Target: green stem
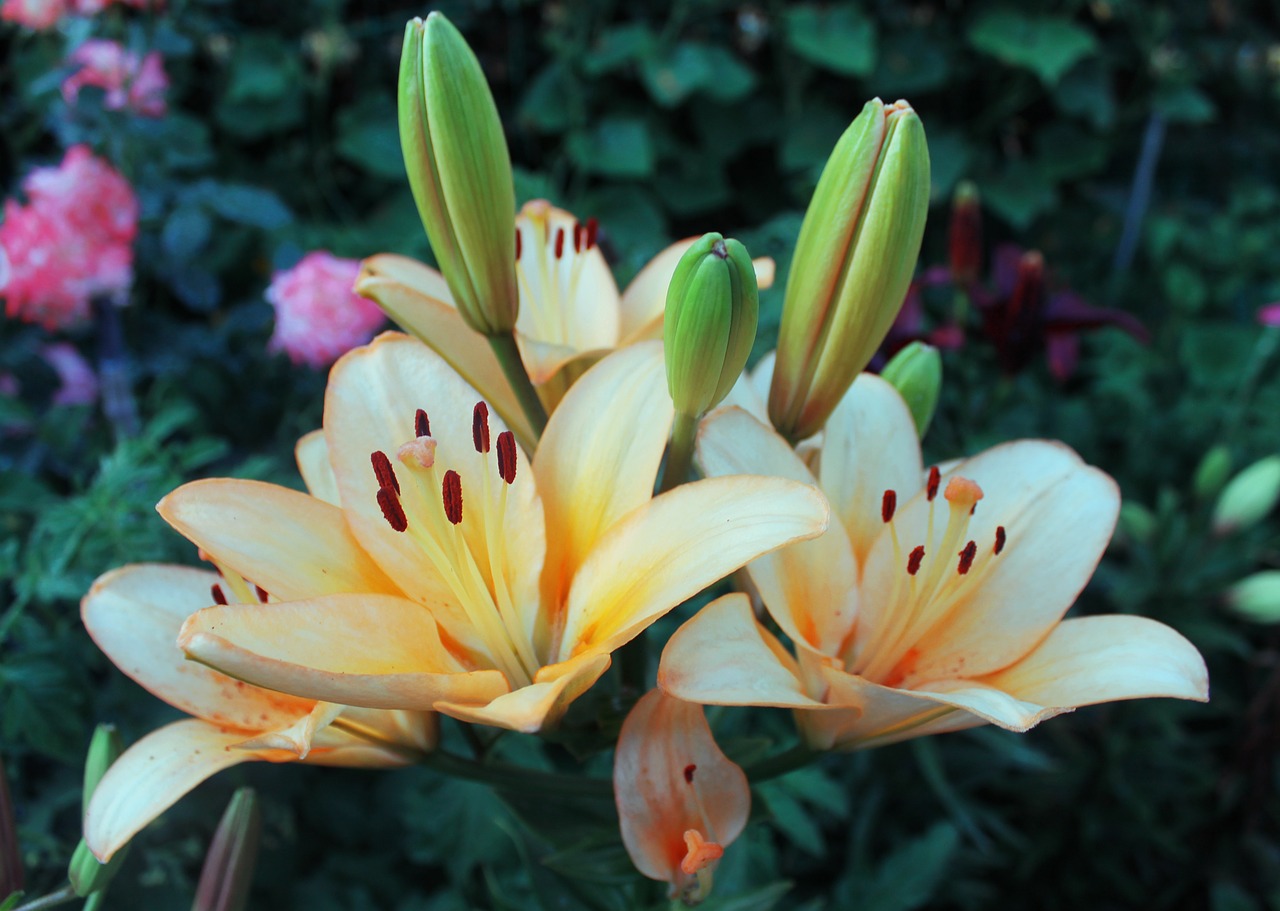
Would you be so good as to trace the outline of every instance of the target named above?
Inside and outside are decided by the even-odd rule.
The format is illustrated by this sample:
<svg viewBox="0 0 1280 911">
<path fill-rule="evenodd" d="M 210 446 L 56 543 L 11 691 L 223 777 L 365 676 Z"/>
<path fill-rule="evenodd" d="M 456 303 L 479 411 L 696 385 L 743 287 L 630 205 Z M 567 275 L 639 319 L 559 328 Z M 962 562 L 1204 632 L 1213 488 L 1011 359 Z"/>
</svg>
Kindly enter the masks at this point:
<svg viewBox="0 0 1280 911">
<path fill-rule="evenodd" d="M 746 768 L 745 771 L 751 783 L 755 784 L 777 778 L 808 764 L 819 754 L 802 742 L 790 749 Z"/>
<path fill-rule="evenodd" d="M 691 468 L 698 416 L 677 412 L 674 423 L 672 439 L 668 450 L 666 467 L 663 474 L 660 493 L 668 491 L 682 483 L 687 479 Z"/>
<path fill-rule="evenodd" d="M 524 367 L 513 332 L 508 332 L 503 334 L 488 336 L 488 340 L 518 401 L 530 424 L 536 438 L 540 438 L 547 422 L 547 413 Z"/>
<path fill-rule="evenodd" d="M 604 779 L 589 777 L 572 777 L 500 763 L 482 763 L 439 750 L 427 755 L 423 764 L 444 774 L 490 785 L 498 789 L 519 791 L 528 794 L 611 798 L 613 793 L 612 782 Z"/>
<path fill-rule="evenodd" d="M 68 884 L 58 891 L 19 906 L 12 911 L 41 911 L 41 909 L 52 908 L 73 901 L 78 898 L 72 886 Z"/>
</svg>

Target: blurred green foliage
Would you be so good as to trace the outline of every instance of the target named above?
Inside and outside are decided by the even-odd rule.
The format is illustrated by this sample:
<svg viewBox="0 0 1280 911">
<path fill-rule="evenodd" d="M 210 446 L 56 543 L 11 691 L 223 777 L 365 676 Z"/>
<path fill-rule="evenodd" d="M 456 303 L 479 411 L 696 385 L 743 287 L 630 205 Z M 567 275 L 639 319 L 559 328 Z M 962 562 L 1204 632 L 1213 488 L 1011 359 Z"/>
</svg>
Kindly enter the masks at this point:
<svg viewBox="0 0 1280 911">
<path fill-rule="evenodd" d="M 1280 636 L 1220 611 L 1219 593 L 1250 571 L 1280 566 L 1277 519 L 1220 539 L 1209 534 L 1212 497 L 1191 485 L 1205 451 L 1223 445 L 1238 468 L 1275 450 L 1280 433 L 1276 338 L 1253 323 L 1256 307 L 1280 297 L 1280 13 L 1240 2 L 809 2 L 694 0 L 640 4 L 456 0 L 439 4 L 478 50 L 506 121 L 521 200 L 544 195 L 602 225 L 602 240 L 624 280 L 674 237 L 718 229 L 779 260 L 779 283 L 762 297 L 760 352 L 770 346 L 801 212 L 832 143 L 868 96 L 907 97 L 923 116 L 932 149 L 935 204 L 924 261 L 944 259 L 946 198 L 960 178 L 976 180 L 988 210 L 987 236 L 1042 248 L 1053 273 L 1094 302 L 1132 310 L 1153 330 L 1149 348 L 1113 331 L 1087 337 L 1079 372 L 1061 387 L 1040 367 L 1002 380 L 992 354 L 976 343 L 946 355 L 944 396 L 927 446 L 940 459 L 1022 435 L 1060 437 L 1117 477 L 1129 502 L 1115 543 L 1078 609 L 1154 615 L 1189 635 L 1209 659 L 1214 700 L 1207 706 L 1151 702 L 1091 708 L 1020 737 L 984 729 L 827 760 L 757 789 L 753 824 L 719 870 L 712 909 L 1127 908 L 1280 909 Z M 38 356 L 43 331 L 0 323 L 0 372 L 22 378 L 21 394 L 0 396 L 0 734 L 33 895 L 57 887 L 78 834 L 80 765 L 94 722 L 114 721 L 131 741 L 174 714 L 108 665 L 79 626 L 76 602 L 97 574 L 130 561 L 192 561 L 195 554 L 153 514 L 159 497 L 193 476 L 231 473 L 297 484 L 290 462 L 293 439 L 319 423 L 323 377 L 264 353 L 271 313 L 261 294 L 272 270 L 319 246 L 353 258 L 385 250 L 429 256 L 400 167 L 393 94 L 403 21 L 427 9 L 386 2 L 173 0 L 157 15 L 113 9 L 50 34 L 0 27 L 0 183 L 12 195 L 24 173 L 87 141 L 133 180 L 143 207 L 134 301 L 123 314 L 129 374 L 145 429 L 125 439 L 94 409 L 50 406 L 54 380 Z M 617 841 L 584 841 L 582 822 L 610 818 L 612 807 L 502 796 L 419 769 L 387 773 L 255 766 L 220 776 L 145 831 L 112 888 L 109 908 L 185 909 L 210 832 L 234 787 L 249 783 L 263 795 L 265 827 L 252 907 L 328 909 L 602 908 L 661 907 L 661 888 L 639 889 Z M 168 117 L 152 121 L 60 99 L 66 49 L 92 35 L 162 52 L 173 80 Z M 715 711 L 711 718 L 727 751 L 742 759 L 771 751 L 739 711 Z M 1144 153 L 1157 176 L 1145 219 L 1131 181 Z M 494 748 L 510 761 L 547 762 L 510 734 Z M 1127 217 L 1137 227 L 1135 258 L 1113 266 Z M 765 713 L 776 743 L 790 736 L 787 717 Z M 70 338 L 91 357 L 100 345 L 88 329 Z"/>
</svg>

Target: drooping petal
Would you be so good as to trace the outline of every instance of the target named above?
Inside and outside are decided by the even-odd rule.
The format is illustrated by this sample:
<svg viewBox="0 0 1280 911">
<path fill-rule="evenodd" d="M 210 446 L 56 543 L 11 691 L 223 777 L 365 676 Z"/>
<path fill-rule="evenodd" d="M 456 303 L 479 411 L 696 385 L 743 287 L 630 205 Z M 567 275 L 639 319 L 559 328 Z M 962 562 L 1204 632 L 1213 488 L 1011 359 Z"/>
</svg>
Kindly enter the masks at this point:
<svg viewBox="0 0 1280 911">
<path fill-rule="evenodd" d="M 682 485 L 628 514 L 605 534 L 582 565 L 570 588 L 565 628 L 559 651 L 563 659 L 588 651 L 606 652 L 616 649 L 676 605 L 751 560 L 787 544 L 817 536 L 826 528 L 829 512 L 824 499 L 815 487 L 777 478 L 734 476 L 708 479 Z"/>
<path fill-rule="evenodd" d="M 186 617 L 213 602 L 209 588 L 219 580 L 216 574 L 191 568 L 151 564 L 127 566 L 99 577 L 81 603 L 82 622 L 97 645 L 125 673 L 155 695 L 178 708 L 218 726 L 252 730 L 285 727 L 309 715 L 313 702 L 249 685 L 187 660 L 175 641 Z"/>
<path fill-rule="evenodd" d="M 671 896 L 699 897 L 698 871 L 714 862 L 744 829 L 750 810 L 750 788 L 745 774 L 721 752 L 715 742 L 700 705 L 687 703 L 654 689 L 638 701 L 623 724 L 616 752 L 613 779 L 623 841 L 639 872 L 650 878 L 671 883 Z"/>
<path fill-rule="evenodd" d="M 322 430 L 314 430 L 301 437 L 295 447 L 295 460 L 308 491 L 314 497 L 335 506 L 340 506 L 340 496 L 329 459 L 328 448 Z"/>
<path fill-rule="evenodd" d="M 748 597 L 735 593 L 717 599 L 704 607 L 674 633 L 664 648 L 658 672 L 658 684 L 663 691 L 680 699 L 700 704 L 769 706 L 786 708 L 817 707 L 822 704 L 805 694 L 795 661 L 776 638 L 755 620 Z"/>
<path fill-rule="evenodd" d="M 191 616 L 182 627 L 178 642 L 190 657 L 245 682 L 322 701 L 381 709 L 430 710 L 438 699 L 484 703 L 509 690 L 506 681 L 498 671 L 465 669 L 442 643 L 437 626 L 426 608 L 405 599 L 376 595 L 336 595 L 308 601 L 210 607 Z"/>
<path fill-rule="evenodd" d="M 483 705 L 448 702 L 437 702 L 437 711 L 463 721 L 494 726 L 527 733 L 534 733 L 557 724 L 571 703 L 589 689 L 607 670 L 611 662 L 610 655 L 585 654 L 561 663 L 541 668 L 532 683 L 502 695 Z"/>
<path fill-rule="evenodd" d="M 307 494 L 262 482 L 234 479 L 207 479 L 189 483 L 168 494 L 157 506 L 157 510 L 170 525 L 218 561 L 281 600 L 293 600 L 346 591 L 395 592 L 396 588 L 354 538 L 339 508 Z"/>
<path fill-rule="evenodd" d="M 857 571 L 850 543 L 842 522 L 831 522 L 824 535 L 754 560 L 747 568 L 768 610 L 789 637 L 798 644 L 831 655 L 838 653 L 854 622 L 857 606 Z M 811 485 L 816 483 L 808 468 L 786 442 L 771 429 L 737 408 L 717 409 L 700 424 L 698 439 L 698 457 L 709 477 L 746 474 L 785 478 Z"/>
<path fill-rule="evenodd" d="M 342 713 L 344 706 L 332 703 L 317 702 L 311 712 L 288 727 L 268 731 L 241 744 L 243 749 L 259 749 L 284 750 L 296 754 L 300 760 L 305 760 L 311 751 L 312 743 L 318 732 L 323 731 Z"/>
</svg>

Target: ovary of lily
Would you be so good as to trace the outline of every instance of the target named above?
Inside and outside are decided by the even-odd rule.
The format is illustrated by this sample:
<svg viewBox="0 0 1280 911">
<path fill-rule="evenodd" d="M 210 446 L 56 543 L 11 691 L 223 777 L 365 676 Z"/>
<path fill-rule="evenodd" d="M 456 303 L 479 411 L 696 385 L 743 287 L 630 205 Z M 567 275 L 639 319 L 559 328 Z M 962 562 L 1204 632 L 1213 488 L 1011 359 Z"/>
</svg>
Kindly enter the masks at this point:
<svg viewBox="0 0 1280 911">
<path fill-rule="evenodd" d="M 621 295 L 596 241 L 595 220 L 584 223 L 542 199 L 527 203 L 515 219 L 518 288 L 520 305 L 516 336 L 526 370 L 550 411 L 577 377 L 612 349 L 661 337 L 667 285 L 681 256 L 696 238 L 685 239 L 664 249 L 640 272 Z M 378 302 L 393 320 L 431 346 L 483 395 L 522 441 L 530 440 L 527 424 L 493 353 L 483 336 L 469 329 L 461 319 L 442 274 L 409 258 L 392 254 L 380 254 L 365 260 L 355 291 Z M 763 289 L 771 286 L 774 270 L 772 259 L 755 259 L 758 285 Z"/>
<path fill-rule="evenodd" d="M 279 602 L 249 611 L 235 605 L 205 609 L 188 620 L 179 640 L 190 656 L 245 681 L 298 696 L 372 708 L 433 709 L 466 720 L 532 732 L 552 722 L 609 667 L 611 653 L 667 611 L 752 558 L 825 529 L 827 508 L 816 488 L 777 478 L 726 477 L 700 481 L 652 498 L 653 484 L 673 418 L 659 342 L 643 342 L 605 357 L 570 390 L 547 426 L 532 464 L 483 401 L 441 358 L 413 338 L 389 333 L 338 361 L 326 395 L 323 439 L 333 480 L 325 481 L 314 437 L 301 457 L 312 489 L 335 491 L 340 505 L 268 485 L 232 480 L 198 481 L 171 494 L 158 508 L 172 525 L 223 564 L 265 586 Z"/>
<path fill-rule="evenodd" d="M 389 767 L 411 763 L 436 745 L 436 716 L 422 713 L 356 709 L 301 699 L 252 686 L 188 661 L 174 642 L 186 616 L 216 601 L 243 596 L 251 602 L 246 609 L 256 609 L 261 596 L 240 578 L 187 567 L 146 564 L 126 566 L 98 578 L 81 604 L 84 624 L 97 645 L 119 668 L 152 693 L 192 716 L 153 731 L 127 750 L 109 769 L 94 793 L 85 818 L 85 838 L 92 852 L 104 862 L 147 824 L 202 781 L 221 770 L 246 761 L 301 762 L 324 765 Z"/>
<path fill-rule="evenodd" d="M 1004 444 L 942 470 L 924 471 L 913 421 L 896 390 L 877 377 L 860 376 L 827 424 L 820 445 L 803 461 L 777 434 L 738 407 L 712 413 L 701 429 L 698 454 L 709 475 L 750 471 L 819 482 L 839 519 L 819 538 L 753 562 L 747 569 L 772 618 L 795 646 L 794 656 L 753 615 L 745 595 L 729 595 L 707 606 L 672 637 L 663 655 L 658 683 L 677 697 L 708 704 L 754 704 L 794 708 L 803 734 L 813 748 L 856 748 L 989 723 L 1023 732 L 1047 717 L 1097 702 L 1153 696 L 1205 700 L 1208 680 L 1202 658 L 1190 643 L 1164 624 L 1136 616 L 1098 616 L 1061 620 L 1091 576 L 1111 536 L 1120 503 L 1116 483 L 1061 444 L 1034 440 Z"/>
</svg>

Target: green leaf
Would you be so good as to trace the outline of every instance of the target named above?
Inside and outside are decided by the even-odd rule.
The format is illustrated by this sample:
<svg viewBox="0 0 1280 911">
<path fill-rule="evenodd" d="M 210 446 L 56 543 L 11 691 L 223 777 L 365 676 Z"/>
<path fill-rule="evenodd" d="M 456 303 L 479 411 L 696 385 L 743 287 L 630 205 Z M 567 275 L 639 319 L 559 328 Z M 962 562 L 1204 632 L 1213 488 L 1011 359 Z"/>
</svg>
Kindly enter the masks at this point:
<svg viewBox="0 0 1280 911">
<path fill-rule="evenodd" d="M 786 789 L 780 781 L 770 781 L 758 787 L 758 791 L 774 825 L 792 842 L 802 850 L 816 857 L 822 857 L 825 849 L 825 843 L 821 831 L 813 818 L 814 814 Z"/>
<path fill-rule="evenodd" d="M 1116 103 L 1109 69 L 1101 58 L 1092 58 L 1071 68 L 1053 88 L 1053 96 L 1058 106 L 1063 112 L 1083 119 L 1096 129 L 1102 130 L 1110 127 L 1114 122 L 1116 114 Z"/>
<path fill-rule="evenodd" d="M 541 132 L 556 133 L 565 131 L 578 119 L 574 114 L 580 107 L 580 94 L 572 74 L 566 66 L 558 62 L 553 62 L 541 70 L 533 79 L 525 92 L 519 108 L 518 120 L 527 127 Z"/>
<path fill-rule="evenodd" d="M 694 43 L 684 42 L 662 53 L 646 57 L 642 65 L 641 75 L 649 94 L 659 104 L 666 107 L 674 107 L 707 82 L 713 75 L 710 63 L 702 48 Z"/>
<path fill-rule="evenodd" d="M 336 149 L 338 156 L 369 174 L 398 181 L 405 179 L 405 171 L 398 134 L 396 109 L 389 99 L 371 101 L 342 110 L 336 117 L 337 136 Z"/>
<path fill-rule="evenodd" d="M 902 846 L 879 864 L 871 888 L 859 898 L 859 911 L 913 911 L 926 905 L 933 897 L 959 844 L 959 839 L 955 829 L 948 823 L 939 823 L 923 835 Z"/>
<path fill-rule="evenodd" d="M 631 23 L 610 28 L 604 31 L 596 43 L 587 51 L 582 61 L 583 70 L 587 75 L 596 76 L 611 72 L 636 61 L 644 60 L 651 52 L 654 38 L 648 26 L 642 23 Z"/>
<path fill-rule="evenodd" d="M 1066 17 L 1029 15 L 1015 10 L 1000 10 L 984 13 L 970 26 L 967 37 L 971 45 L 1009 65 L 1033 71 L 1046 85 L 1054 85 L 1076 63 L 1097 52 L 1098 46 L 1092 33 L 1076 25 Z"/>
<path fill-rule="evenodd" d="M 843 75 L 865 77 L 874 70 L 876 63 L 876 30 L 874 22 L 856 6 L 848 4 L 807 4 L 789 8 L 785 15 L 786 42 L 796 54 L 816 65 Z"/>
<path fill-rule="evenodd" d="M 779 901 L 794 887 L 791 882 L 781 881 L 745 893 L 734 895 L 719 895 L 714 892 L 709 900 L 698 906 L 703 911 L 769 911 L 778 906 Z"/>
<path fill-rule="evenodd" d="M 654 170 L 654 156 L 647 124 L 641 118 L 609 117 L 601 120 L 589 131 L 576 132 L 570 136 L 567 144 L 568 152 L 578 166 L 585 172 L 617 177 L 648 177 Z"/>
<path fill-rule="evenodd" d="M 1157 90 L 1154 101 L 1154 108 L 1170 122 L 1192 124 L 1203 124 L 1211 122 L 1216 118 L 1217 110 L 1212 100 L 1196 86 L 1164 86 Z"/>
<path fill-rule="evenodd" d="M 195 206 L 183 206 L 174 210 L 166 220 L 161 233 L 161 244 L 166 253 L 175 260 L 182 262 L 190 260 L 204 249 L 212 235 L 212 220 L 203 208 Z"/>
<path fill-rule="evenodd" d="M 1000 170 L 986 176 L 980 181 L 985 205 L 1019 229 L 1026 229 L 1036 217 L 1052 208 L 1057 203 L 1057 194 L 1053 186 L 1036 168 L 1024 161 L 1015 161 L 1005 166 Z"/>
<path fill-rule="evenodd" d="M 883 98 L 911 97 L 913 101 L 916 95 L 943 87 L 952 73 L 951 55 L 952 43 L 945 42 L 931 32 L 920 27 L 892 32 L 883 37 L 879 44 L 878 65 L 869 80 L 872 91 Z"/>
<path fill-rule="evenodd" d="M 276 230 L 292 222 L 292 214 L 276 194 L 269 190 L 244 184 L 219 183 L 213 187 L 206 197 L 206 202 L 213 211 L 230 221 L 267 230 Z"/>
</svg>

